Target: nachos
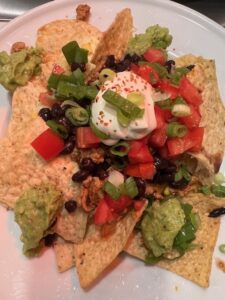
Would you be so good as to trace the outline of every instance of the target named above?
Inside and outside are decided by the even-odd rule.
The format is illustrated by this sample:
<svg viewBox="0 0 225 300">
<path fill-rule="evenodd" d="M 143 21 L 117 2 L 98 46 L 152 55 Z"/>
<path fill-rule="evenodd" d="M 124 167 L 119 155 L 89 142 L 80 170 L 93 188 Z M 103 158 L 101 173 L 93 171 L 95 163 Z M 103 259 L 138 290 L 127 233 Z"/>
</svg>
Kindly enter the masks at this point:
<svg viewBox="0 0 225 300">
<path fill-rule="evenodd" d="M 88 23 L 90 8 L 86 5 L 80 5 L 77 9 L 77 20 L 57 20 L 43 26 L 37 32 L 36 49 L 23 46 L 14 48 L 12 55 L 0 52 L 0 82 L 13 93 L 12 114 L 7 136 L 0 143 L 1 171 L 3 175 L 0 180 L 0 202 L 7 207 L 15 210 L 15 219 L 21 227 L 24 254 L 28 256 L 40 255 L 44 247 L 53 245 L 59 272 L 64 271 L 76 265 L 81 287 L 88 288 L 123 250 L 143 260 L 148 264 L 155 264 L 178 274 L 204 287 L 208 286 L 213 252 L 219 228 L 219 216 L 225 213 L 223 209 L 225 192 L 221 181 L 213 182 L 223 160 L 225 139 L 224 132 L 224 108 L 219 95 L 214 61 L 191 55 L 180 57 L 175 61 L 168 58 L 167 47 L 172 43 L 172 37 L 167 28 L 154 25 L 147 28 L 145 33 L 132 36 L 133 21 L 130 9 L 121 10 L 107 31 L 103 33 Z"/>
</svg>

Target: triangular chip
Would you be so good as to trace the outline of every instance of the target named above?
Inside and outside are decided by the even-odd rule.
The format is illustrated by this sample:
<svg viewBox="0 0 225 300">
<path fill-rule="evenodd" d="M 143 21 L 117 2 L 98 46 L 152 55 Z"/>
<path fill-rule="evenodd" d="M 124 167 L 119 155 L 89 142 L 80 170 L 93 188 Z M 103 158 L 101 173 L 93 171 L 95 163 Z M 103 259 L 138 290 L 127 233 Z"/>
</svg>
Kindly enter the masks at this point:
<svg viewBox="0 0 225 300">
<path fill-rule="evenodd" d="M 58 269 L 59 272 L 63 272 L 69 269 L 74 266 L 75 262 L 75 259 L 73 254 L 75 245 L 72 243 L 66 242 L 60 239 L 58 239 L 54 244 L 54 249 L 56 260 L 57 265 Z"/>
<path fill-rule="evenodd" d="M 199 214 L 201 220 L 201 224 L 196 237 L 194 243 L 200 245 L 199 247 L 187 252 L 179 259 L 169 261 L 169 260 L 160 261 L 157 265 L 158 266 L 173 272 L 203 287 L 208 287 L 212 262 L 212 257 L 217 237 L 220 224 L 220 218 L 209 218 L 208 214 L 212 209 L 223 206 L 225 204 L 225 200 L 217 198 L 213 196 L 206 196 L 202 194 L 193 194 L 184 198 L 183 201 L 192 205 L 193 206 L 193 210 Z M 148 252 L 144 245 L 142 237 L 140 232 L 134 232 L 126 244 L 125 251 L 131 255 L 144 260 Z"/>
<path fill-rule="evenodd" d="M 204 128 L 204 135 L 201 153 L 190 153 L 190 157 L 194 158 L 197 164 L 195 170 L 195 174 L 203 184 L 211 184 L 214 174 L 218 172 L 223 159 L 225 146 L 225 133 L 224 129 L 225 115 L 225 110 L 219 92 L 216 73 L 215 61 L 202 58 L 191 55 L 186 55 L 176 59 L 176 65 L 179 67 L 194 65 L 192 71 L 187 74 L 188 79 L 192 82 L 202 95 L 203 102 L 200 106 L 201 119 L 200 126 Z"/>
<path fill-rule="evenodd" d="M 94 70 L 87 74 L 87 79 L 94 79 L 97 75 L 106 62 L 107 56 L 114 55 L 116 60 L 121 60 L 124 55 L 129 41 L 132 36 L 133 25 L 133 21 L 130 9 L 127 8 L 118 13 L 114 21 L 109 28 L 104 34 L 90 62 L 95 65 Z"/>
<path fill-rule="evenodd" d="M 136 212 L 132 210 L 128 214 L 115 224 L 115 230 L 110 234 L 105 237 L 102 237 L 101 232 L 101 227 L 93 225 L 90 227 L 86 238 L 82 244 L 78 244 L 74 249 L 75 258 L 77 271 L 79 278 L 81 287 L 86 288 L 103 272 L 106 267 L 108 267 L 123 249 L 129 237 L 132 232 L 135 225 L 139 219 L 144 209 L 144 206 L 140 211 Z"/>
</svg>

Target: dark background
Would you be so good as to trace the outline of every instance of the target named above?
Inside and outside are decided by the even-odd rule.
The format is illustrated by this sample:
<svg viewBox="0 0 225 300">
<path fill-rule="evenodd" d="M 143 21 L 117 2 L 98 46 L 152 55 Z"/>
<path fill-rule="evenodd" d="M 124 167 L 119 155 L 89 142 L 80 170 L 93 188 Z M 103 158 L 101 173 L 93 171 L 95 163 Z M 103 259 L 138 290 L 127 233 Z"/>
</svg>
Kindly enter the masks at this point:
<svg viewBox="0 0 225 300">
<path fill-rule="evenodd" d="M 225 27 L 225 0 L 173 0 L 176 2 L 183 4 L 196 10 L 211 18 Z M 0 20 L 3 19 L 9 20 L 21 14 L 27 10 L 44 3 L 51 1 L 45 0 L 0 0 Z"/>
</svg>

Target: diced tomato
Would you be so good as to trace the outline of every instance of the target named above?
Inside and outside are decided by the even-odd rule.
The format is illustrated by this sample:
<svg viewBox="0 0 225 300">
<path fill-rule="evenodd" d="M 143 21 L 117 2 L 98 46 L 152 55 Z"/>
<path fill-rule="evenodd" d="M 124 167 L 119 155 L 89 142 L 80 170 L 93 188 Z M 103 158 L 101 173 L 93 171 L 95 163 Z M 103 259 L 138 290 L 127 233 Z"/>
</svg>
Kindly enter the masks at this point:
<svg viewBox="0 0 225 300">
<path fill-rule="evenodd" d="M 130 70 L 136 74 L 139 75 L 139 66 L 137 64 L 131 63 Z"/>
<path fill-rule="evenodd" d="M 165 144 L 164 146 L 158 149 L 158 151 L 161 157 L 167 159 L 169 158 L 169 155 L 167 145 Z"/>
<path fill-rule="evenodd" d="M 164 51 L 159 49 L 153 48 L 149 48 L 143 55 L 145 59 L 146 60 L 151 63 L 158 63 L 162 65 L 164 65 L 166 61 L 166 56 Z"/>
<path fill-rule="evenodd" d="M 201 116 L 198 108 L 193 106 L 194 105 L 189 105 L 189 106 L 191 110 L 191 114 L 190 116 L 182 117 L 178 118 L 178 119 L 181 123 L 186 125 L 188 128 L 197 127 L 199 126 L 201 120 Z"/>
<path fill-rule="evenodd" d="M 151 133 L 149 140 L 149 144 L 154 147 L 159 148 L 163 147 L 166 142 L 167 138 L 166 131 L 166 126 L 163 126 L 163 127 L 156 129 Z"/>
<path fill-rule="evenodd" d="M 127 166 L 124 170 L 124 174 L 127 175 L 135 177 L 142 177 L 140 171 L 139 164 L 131 165 L 131 164 Z"/>
<path fill-rule="evenodd" d="M 170 83 L 168 82 L 170 81 L 163 79 L 165 80 L 160 80 L 158 83 L 157 87 L 163 92 L 168 94 L 169 98 L 174 99 L 178 96 L 179 92 L 179 91 L 178 87 L 175 86 Z"/>
<path fill-rule="evenodd" d="M 148 82 L 153 85 L 155 85 L 157 84 L 159 80 L 159 76 L 157 72 L 153 67 L 146 65 L 141 65 L 140 64 L 139 69 L 137 74 L 142 77 L 142 78 Z"/>
<path fill-rule="evenodd" d="M 204 135 L 204 128 L 200 127 L 196 128 L 192 128 L 194 129 L 190 130 L 189 134 L 189 138 L 195 141 L 195 145 L 189 149 L 189 151 L 194 152 L 199 152 L 201 150 L 202 146 L 203 139 Z"/>
<path fill-rule="evenodd" d="M 155 173 L 155 168 L 153 163 L 139 163 L 141 164 L 129 165 L 124 169 L 124 174 L 135 177 L 139 177 L 143 179 L 152 179 Z"/>
<path fill-rule="evenodd" d="M 204 129 L 202 128 L 192 128 L 194 129 L 190 129 L 188 133 L 184 137 L 180 138 L 176 138 L 168 139 L 167 142 L 168 151 L 169 155 L 173 156 L 181 154 L 189 150 L 190 151 L 195 152 L 199 152 L 201 149 L 204 133 Z"/>
<path fill-rule="evenodd" d="M 110 197 L 109 195 L 105 195 L 105 200 L 107 204 L 111 209 L 117 213 L 121 213 L 122 212 L 133 203 L 133 201 L 129 196 L 125 195 L 120 196 L 120 198 L 115 200 Z"/>
<path fill-rule="evenodd" d="M 173 116 L 170 109 L 163 109 L 164 120 L 167 122 L 172 119 L 170 118 L 173 118 Z"/>
<path fill-rule="evenodd" d="M 93 132 L 90 127 L 78 127 L 76 130 L 76 143 L 78 148 L 88 148 L 97 147 L 101 141 Z"/>
<path fill-rule="evenodd" d="M 105 200 L 104 198 L 102 199 L 101 199 L 96 209 L 94 216 L 94 222 L 96 225 L 100 225 L 104 224 L 109 221 L 111 221 L 113 216 L 109 206 Z"/>
<path fill-rule="evenodd" d="M 59 75 L 65 72 L 64 68 L 57 64 L 54 64 L 52 72 L 54 74 L 58 74 Z"/>
<path fill-rule="evenodd" d="M 152 179 L 154 177 L 155 171 L 155 167 L 153 163 L 142 163 L 138 165 L 140 166 L 139 167 L 142 180 L 143 179 Z"/>
<path fill-rule="evenodd" d="M 165 126 L 164 112 L 163 109 L 162 110 L 159 106 L 155 105 L 154 107 L 156 120 L 157 124 L 157 128 L 161 128 Z"/>
<path fill-rule="evenodd" d="M 134 202 L 134 207 L 136 211 L 140 211 L 138 210 L 142 209 L 143 205 L 144 207 L 145 201 L 141 200 L 137 200 L 135 201 Z"/>
<path fill-rule="evenodd" d="M 34 140 L 32 141 L 31 145 L 35 150 L 43 159 L 48 160 L 49 160 L 57 156 L 64 148 L 64 140 L 61 138 L 56 134 L 49 128 L 40 135 Z"/>
<path fill-rule="evenodd" d="M 53 97 L 51 92 L 44 92 L 39 94 L 39 99 L 40 103 L 44 106 L 51 107 L 53 106 L 53 104 L 57 103 L 57 100 L 51 98 Z"/>
<path fill-rule="evenodd" d="M 179 92 L 182 97 L 189 103 L 195 105 L 193 106 L 198 106 L 202 103 L 202 99 L 201 95 L 198 91 L 196 87 L 184 76 L 180 81 Z"/>
<path fill-rule="evenodd" d="M 136 141 L 143 143 L 141 144 L 146 144 L 147 145 L 148 144 L 150 135 L 148 133 L 148 135 L 144 137 L 141 139 L 140 139 Z"/>
<path fill-rule="evenodd" d="M 147 145 L 142 143 L 142 142 L 137 141 L 133 141 L 131 142 L 130 143 L 130 149 L 128 153 L 128 158 L 131 164 L 142 163 L 153 162 L 153 158 Z"/>
</svg>

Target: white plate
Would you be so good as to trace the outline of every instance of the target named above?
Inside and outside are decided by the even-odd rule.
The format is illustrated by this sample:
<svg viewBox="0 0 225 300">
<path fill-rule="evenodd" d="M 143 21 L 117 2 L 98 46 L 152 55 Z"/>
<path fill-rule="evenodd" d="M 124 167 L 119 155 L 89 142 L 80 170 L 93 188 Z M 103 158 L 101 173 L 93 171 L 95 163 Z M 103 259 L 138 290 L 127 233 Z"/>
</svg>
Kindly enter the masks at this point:
<svg viewBox="0 0 225 300">
<path fill-rule="evenodd" d="M 22 256 L 21 251 L 22 245 L 19 239 L 20 232 L 14 221 L 12 212 L 7 213 L 4 209 L 0 207 L 0 300 L 24 300 L 89 299 L 103 300 L 108 299 L 141 299 L 162 300 L 191 299 L 196 300 L 201 299 L 208 300 L 215 299 L 220 300 L 224 299 L 224 290 L 225 274 L 216 268 L 214 259 L 211 277 L 210 289 L 203 289 L 169 272 L 153 267 L 147 267 L 140 261 L 126 257 L 118 258 L 112 267 L 104 275 L 92 289 L 84 292 L 79 286 L 78 280 L 74 270 L 69 271 L 63 274 L 58 274 L 55 266 L 54 253 L 50 250 L 45 252 L 42 257 L 30 260 Z M 173 55 L 177 56 L 188 53 L 216 59 L 218 76 L 222 96 L 225 100 L 225 62 L 224 58 L 225 48 L 225 32 L 223 28 L 211 20 L 192 10 L 172 2 L 159 0 L 151 1 L 117 1 L 97 0 L 95 1 L 84 1 L 92 6 L 92 17 L 91 22 L 103 30 L 109 25 L 118 11 L 126 7 L 130 7 L 133 13 L 135 26 L 139 32 L 143 31 L 147 26 L 158 23 L 169 28 L 174 38 L 170 51 Z M 9 50 L 12 42 L 24 40 L 29 46 L 34 44 L 37 28 L 52 20 L 68 17 L 72 17 L 74 13 L 75 3 L 81 3 L 81 1 L 68 0 L 49 3 L 33 10 L 9 23 L 0 33 L 0 49 Z M 8 96 L 4 90 L 0 88 L 0 120 L 7 119 L 9 111 Z M 225 255 L 219 253 L 217 249 L 219 244 L 225 242 L 225 220 L 223 220 L 214 256 L 225 259 Z M 2 136 L 5 131 L 6 120 L 0 129 Z"/>
</svg>

